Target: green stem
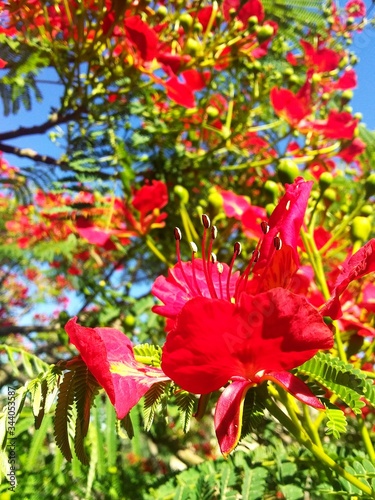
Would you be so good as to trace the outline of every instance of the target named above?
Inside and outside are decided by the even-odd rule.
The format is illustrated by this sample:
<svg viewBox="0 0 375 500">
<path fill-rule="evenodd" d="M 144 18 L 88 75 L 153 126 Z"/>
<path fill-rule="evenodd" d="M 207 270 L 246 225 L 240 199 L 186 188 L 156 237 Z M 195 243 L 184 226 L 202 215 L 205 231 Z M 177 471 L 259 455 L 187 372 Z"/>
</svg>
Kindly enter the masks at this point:
<svg viewBox="0 0 375 500">
<path fill-rule="evenodd" d="M 344 469 L 325 453 L 323 449 L 315 445 L 301 426 L 297 427 L 293 421 L 270 399 L 265 399 L 265 405 L 268 410 L 297 440 L 301 445 L 305 447 L 329 470 L 333 470 L 338 474 L 360 490 L 375 499 L 375 494 L 374 490 L 365 484 L 356 477 Z"/>
<path fill-rule="evenodd" d="M 360 419 L 360 428 L 362 437 L 364 444 L 370 459 L 372 463 L 375 463 L 375 452 L 374 447 L 372 442 L 367 428 L 365 424 L 365 419 Z"/>
<path fill-rule="evenodd" d="M 146 236 L 145 240 L 147 245 L 149 248 L 154 254 L 156 256 L 164 263 L 169 267 L 172 267 L 172 264 L 170 264 L 163 254 L 160 252 L 156 246 L 154 241 L 150 235 L 146 235 Z"/>
<path fill-rule="evenodd" d="M 308 429 L 313 441 L 319 448 L 323 449 L 322 443 L 317 429 L 314 425 L 311 419 L 308 406 L 304 404 L 303 409 L 304 421 Z"/>
<path fill-rule="evenodd" d="M 340 225 L 335 229 L 337 230 L 332 231 L 332 236 L 328 241 L 320 250 L 320 254 L 323 255 L 340 236 L 345 232 L 347 227 L 352 220 L 360 213 L 365 203 L 365 201 L 362 196 L 362 199 L 359 199 L 356 208 L 352 211 L 350 215 L 343 219 Z"/>
</svg>

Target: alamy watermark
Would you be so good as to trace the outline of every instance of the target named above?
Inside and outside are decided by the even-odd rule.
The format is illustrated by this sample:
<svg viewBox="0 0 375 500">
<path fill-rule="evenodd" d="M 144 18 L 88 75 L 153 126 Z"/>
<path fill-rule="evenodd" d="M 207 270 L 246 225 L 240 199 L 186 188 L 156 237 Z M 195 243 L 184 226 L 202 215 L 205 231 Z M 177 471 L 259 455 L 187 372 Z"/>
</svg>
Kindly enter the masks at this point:
<svg viewBox="0 0 375 500">
<path fill-rule="evenodd" d="M 8 489 L 14 492 L 17 485 L 16 476 L 16 439 L 15 435 L 16 413 L 16 392 L 12 387 L 8 387 L 8 405 L 7 432 L 8 436 L 7 441 L 7 446 L 9 470 L 7 474 L 8 480 L 10 485 Z"/>
</svg>

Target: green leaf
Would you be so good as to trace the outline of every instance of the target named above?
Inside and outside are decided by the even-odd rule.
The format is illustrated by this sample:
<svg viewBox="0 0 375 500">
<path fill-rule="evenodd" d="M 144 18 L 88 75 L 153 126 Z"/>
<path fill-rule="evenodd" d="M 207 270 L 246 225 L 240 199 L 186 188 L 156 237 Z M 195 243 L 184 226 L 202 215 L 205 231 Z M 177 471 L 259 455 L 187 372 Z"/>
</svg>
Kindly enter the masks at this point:
<svg viewBox="0 0 375 500">
<path fill-rule="evenodd" d="M 266 468 L 260 467 L 253 468 L 247 468 L 245 471 L 242 487 L 242 500 L 262 500 L 265 491 L 266 485 L 266 480 L 268 473 Z"/>
<path fill-rule="evenodd" d="M 154 384 L 149 390 L 144 397 L 144 406 L 143 410 L 144 424 L 144 428 L 147 432 L 150 430 L 156 411 L 161 402 L 162 398 L 169 383 L 168 381 L 165 381 Z"/>
<path fill-rule="evenodd" d="M 186 391 L 180 390 L 176 392 L 175 397 L 176 402 L 180 415 L 184 432 L 188 432 L 190 425 L 191 420 L 194 410 L 197 401 L 196 396 Z"/>
<path fill-rule="evenodd" d="M 326 426 L 327 424 L 326 435 L 333 435 L 338 440 L 342 434 L 346 433 L 347 427 L 347 421 L 344 412 L 337 408 L 333 407 L 331 408 L 327 408 L 325 414 L 328 420 Z"/>
<path fill-rule="evenodd" d="M 366 381 L 365 374 L 351 365 L 344 362 L 325 353 L 319 352 L 312 358 L 297 369 L 298 373 L 308 376 L 330 390 L 349 406 L 355 414 L 360 414 L 365 402 L 361 400 L 365 392 L 373 399 L 373 392 L 371 387 Z"/>
</svg>

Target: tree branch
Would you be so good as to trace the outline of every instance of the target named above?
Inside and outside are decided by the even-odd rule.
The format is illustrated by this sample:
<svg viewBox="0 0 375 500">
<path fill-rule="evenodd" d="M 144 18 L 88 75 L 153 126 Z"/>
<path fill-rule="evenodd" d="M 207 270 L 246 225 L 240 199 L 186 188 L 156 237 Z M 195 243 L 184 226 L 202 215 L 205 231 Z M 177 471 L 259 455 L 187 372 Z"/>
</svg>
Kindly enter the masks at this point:
<svg viewBox="0 0 375 500">
<path fill-rule="evenodd" d="M 47 155 L 42 155 L 33 150 L 29 148 L 19 148 L 15 146 L 11 146 L 0 142 L 0 151 L 7 153 L 13 154 L 19 157 L 28 158 L 34 161 L 41 162 L 46 164 L 64 167 L 68 165 L 67 161 L 57 159 Z"/>
<path fill-rule="evenodd" d="M 22 126 L 15 130 L 3 133 L 0 133 L 0 141 L 3 141 L 16 138 L 22 137 L 28 135 L 42 134 L 51 128 L 62 123 L 65 123 L 69 121 L 75 120 L 80 117 L 83 111 L 83 107 L 79 107 L 74 111 L 68 114 L 64 115 L 57 112 L 53 113 L 50 118 L 46 122 L 39 125 L 28 127 L 22 127 Z"/>
<path fill-rule="evenodd" d="M 29 326 L 24 326 L 10 325 L 8 326 L 0 327 L 0 337 L 2 336 L 6 336 L 12 334 L 17 334 L 26 335 L 30 333 L 37 332 L 48 332 L 55 331 L 55 328 L 53 328 L 41 325 Z"/>
</svg>

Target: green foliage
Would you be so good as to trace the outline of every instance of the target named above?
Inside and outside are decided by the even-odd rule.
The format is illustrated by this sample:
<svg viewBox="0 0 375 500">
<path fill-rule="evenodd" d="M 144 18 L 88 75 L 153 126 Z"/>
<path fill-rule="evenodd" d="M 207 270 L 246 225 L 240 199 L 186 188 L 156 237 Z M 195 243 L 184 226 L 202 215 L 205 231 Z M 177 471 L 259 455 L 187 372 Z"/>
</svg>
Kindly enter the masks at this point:
<svg viewBox="0 0 375 500">
<path fill-rule="evenodd" d="M 35 75 L 39 72 L 40 68 L 45 66 L 48 61 L 45 52 L 41 51 L 37 46 L 29 47 L 18 43 L 5 35 L 0 36 L 0 50 L 2 56 L 12 61 L 8 71 L 0 80 L 0 96 L 2 100 L 4 112 L 5 116 L 18 113 L 22 106 L 27 110 L 31 110 L 32 106 L 32 97 L 39 101 L 43 98 L 36 82 Z"/>
<path fill-rule="evenodd" d="M 337 439 L 341 438 L 339 437 L 343 434 L 347 431 L 347 421 L 345 415 L 343 411 L 334 407 L 330 407 L 325 410 L 325 415 L 328 420 L 326 424 L 327 425 L 326 434 L 329 435 L 333 435 Z"/>
<path fill-rule="evenodd" d="M 191 420 L 194 410 L 196 406 L 196 396 L 183 390 L 178 390 L 175 394 L 175 401 L 180 414 L 182 426 L 184 432 L 188 432 L 190 425 Z"/>
<path fill-rule="evenodd" d="M 144 407 L 143 411 L 144 425 L 144 430 L 149 431 L 152 425 L 156 412 L 162 413 L 162 408 L 163 404 L 165 405 L 167 397 L 166 394 L 169 386 L 169 382 L 160 382 L 155 384 L 149 389 L 144 398 Z"/>
<path fill-rule="evenodd" d="M 90 409 L 94 401 L 94 397 L 98 392 L 100 387 L 95 379 L 91 374 L 85 364 L 82 362 L 74 366 L 73 369 L 65 373 L 59 391 L 55 414 L 55 436 L 57 445 L 66 459 L 70 462 L 73 457 L 71 449 L 70 434 L 74 442 L 74 448 L 77 458 L 84 464 L 89 464 L 84 447 L 84 439 L 87 435 L 90 418 Z"/>
<path fill-rule="evenodd" d="M 299 373 L 305 375 L 318 382 L 331 391 L 350 407 L 355 414 L 360 414 L 362 409 L 366 404 L 362 399 L 364 394 L 366 400 L 373 406 L 375 406 L 375 401 L 374 397 L 375 393 L 371 379 L 367 381 L 365 373 L 349 364 L 345 363 L 339 359 L 325 353 L 319 352 L 318 354 L 302 365 L 297 369 Z"/>
</svg>

